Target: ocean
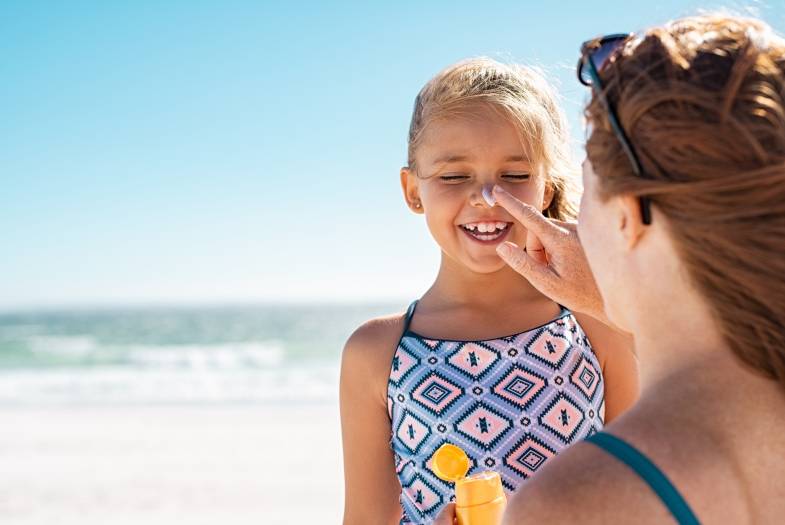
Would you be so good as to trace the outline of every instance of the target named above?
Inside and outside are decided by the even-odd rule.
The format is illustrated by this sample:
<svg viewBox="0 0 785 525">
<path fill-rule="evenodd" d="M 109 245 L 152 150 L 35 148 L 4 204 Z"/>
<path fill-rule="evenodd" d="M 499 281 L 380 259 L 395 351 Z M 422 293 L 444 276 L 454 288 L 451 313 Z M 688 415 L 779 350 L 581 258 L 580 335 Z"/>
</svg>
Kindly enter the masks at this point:
<svg viewBox="0 0 785 525">
<path fill-rule="evenodd" d="M 160 404 L 336 402 L 341 349 L 346 339 L 359 324 L 372 317 L 403 310 L 405 303 L 369 304 L 275 304 L 247 306 L 114 308 L 31 311 L 0 314 L 0 405 L 59 404 Z"/>
</svg>

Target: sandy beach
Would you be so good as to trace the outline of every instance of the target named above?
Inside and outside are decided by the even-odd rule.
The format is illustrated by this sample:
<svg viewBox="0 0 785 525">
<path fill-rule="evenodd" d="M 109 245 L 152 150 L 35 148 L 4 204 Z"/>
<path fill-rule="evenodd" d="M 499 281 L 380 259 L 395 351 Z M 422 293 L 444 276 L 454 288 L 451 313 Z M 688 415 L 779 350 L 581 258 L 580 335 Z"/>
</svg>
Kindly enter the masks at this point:
<svg viewBox="0 0 785 525">
<path fill-rule="evenodd" d="M 343 502 L 339 418 L 337 402 L 283 405 L 133 406 L 0 407 L 0 472 L 0 522 L 7 524 L 212 524 L 286 524 L 339 523 Z"/>
</svg>

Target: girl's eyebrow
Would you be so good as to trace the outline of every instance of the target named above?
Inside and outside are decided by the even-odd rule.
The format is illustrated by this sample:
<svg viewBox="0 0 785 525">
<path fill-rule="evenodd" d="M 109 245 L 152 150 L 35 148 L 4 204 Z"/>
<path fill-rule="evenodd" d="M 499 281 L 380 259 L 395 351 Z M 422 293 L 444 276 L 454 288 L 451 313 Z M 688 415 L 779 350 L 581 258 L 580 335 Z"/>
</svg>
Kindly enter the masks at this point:
<svg viewBox="0 0 785 525">
<path fill-rule="evenodd" d="M 468 160 L 470 157 L 466 155 L 446 154 L 434 160 L 434 164 L 450 163 L 455 162 L 460 162 Z"/>
<path fill-rule="evenodd" d="M 455 162 L 461 162 L 466 161 L 471 159 L 471 157 L 466 155 L 447 154 L 442 156 L 441 156 L 434 160 L 434 164 L 450 163 Z M 528 158 L 523 155 L 518 154 L 509 156 L 504 159 L 505 162 L 528 162 Z"/>
</svg>

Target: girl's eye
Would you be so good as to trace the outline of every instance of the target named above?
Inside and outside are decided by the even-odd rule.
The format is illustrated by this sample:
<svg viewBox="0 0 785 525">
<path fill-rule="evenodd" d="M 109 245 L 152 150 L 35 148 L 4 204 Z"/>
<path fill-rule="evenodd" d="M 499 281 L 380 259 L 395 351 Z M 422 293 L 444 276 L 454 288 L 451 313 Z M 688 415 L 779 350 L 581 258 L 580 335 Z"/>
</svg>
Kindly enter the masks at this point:
<svg viewBox="0 0 785 525">
<path fill-rule="evenodd" d="M 527 180 L 530 178 L 530 174 L 526 173 L 506 173 L 502 175 L 502 178 L 506 180 L 519 181 Z"/>
<path fill-rule="evenodd" d="M 464 174 L 454 173 L 450 174 L 440 175 L 440 180 L 447 182 L 460 182 L 468 180 L 469 176 Z"/>
</svg>

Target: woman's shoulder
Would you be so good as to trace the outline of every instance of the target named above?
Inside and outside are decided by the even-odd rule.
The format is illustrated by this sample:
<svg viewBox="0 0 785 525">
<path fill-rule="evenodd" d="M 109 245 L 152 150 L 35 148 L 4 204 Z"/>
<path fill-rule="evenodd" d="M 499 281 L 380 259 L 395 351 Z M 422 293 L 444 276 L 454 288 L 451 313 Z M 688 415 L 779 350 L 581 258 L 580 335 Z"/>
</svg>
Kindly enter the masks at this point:
<svg viewBox="0 0 785 525">
<path fill-rule="evenodd" d="M 367 321 L 355 329 L 345 344 L 343 351 L 342 364 L 343 369 L 350 368 L 356 372 L 362 372 L 373 377 L 383 375 L 385 379 L 389 372 L 392 360 L 405 326 L 406 316 L 405 311 L 393 314 L 374 318 Z"/>
<path fill-rule="evenodd" d="M 612 459 L 600 449 L 586 442 L 581 442 L 570 447 L 548 463 L 537 476 L 521 487 L 511 499 L 504 525 L 533 525 L 541 523 L 582 523 L 586 524 L 669 523 L 669 514 L 666 508 L 657 505 L 644 482 L 638 478 L 623 464 Z"/>
<path fill-rule="evenodd" d="M 668 508 L 647 482 L 628 465 L 594 444 L 584 441 L 570 447 L 546 465 L 541 472 L 513 496 L 505 525 L 527 525 L 545 522 L 550 523 L 624 524 L 628 523 L 649 524 L 674 522 Z M 744 493 L 734 481 L 734 473 L 727 463 L 718 459 L 720 451 L 704 440 L 702 448 L 684 444 L 695 440 L 681 439 L 678 431 L 657 429 L 658 425 L 651 422 L 641 422 L 637 417 L 626 417 L 605 429 L 634 448 L 645 458 L 654 463 L 671 483 L 701 521 L 712 522 L 745 523 Z"/>
</svg>

